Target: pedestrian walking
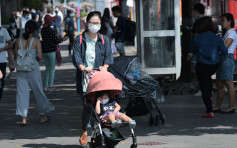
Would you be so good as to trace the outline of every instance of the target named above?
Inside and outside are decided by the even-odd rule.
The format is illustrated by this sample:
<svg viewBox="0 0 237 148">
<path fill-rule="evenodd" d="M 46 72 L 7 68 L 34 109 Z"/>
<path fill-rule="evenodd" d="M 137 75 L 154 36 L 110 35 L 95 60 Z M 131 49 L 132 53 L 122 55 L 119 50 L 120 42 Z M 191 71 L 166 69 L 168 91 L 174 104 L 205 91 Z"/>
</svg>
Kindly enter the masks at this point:
<svg viewBox="0 0 237 148">
<path fill-rule="evenodd" d="M 67 16 L 65 22 L 65 30 L 66 34 L 69 38 L 69 45 L 68 47 L 69 55 L 71 55 L 71 50 L 74 43 L 74 34 L 75 30 L 74 19 L 74 14 L 72 10 L 68 10 L 67 12 Z M 80 34 L 79 32 L 78 34 Z"/>
<path fill-rule="evenodd" d="M 192 30 L 193 35 L 193 39 L 197 34 L 198 25 L 197 27 L 197 25 L 199 21 L 199 19 L 205 16 L 204 13 L 205 15 L 205 6 L 201 3 L 196 3 L 194 6 L 194 18 L 195 22 L 194 22 Z M 195 70 L 196 64 L 197 63 L 196 56 L 193 56 L 190 61 L 191 63 L 191 71 L 194 76 L 194 80 L 197 81 L 197 78 Z M 200 88 L 198 88 L 198 91 L 193 95 L 196 96 L 202 96 Z"/>
<path fill-rule="evenodd" d="M 234 58 L 234 54 L 233 54 L 237 45 L 237 34 L 235 30 L 234 28 L 233 30 L 234 24 L 234 20 L 233 15 L 229 13 L 226 13 L 222 15 L 221 20 L 222 30 L 223 28 L 224 34 L 223 39 L 225 44 L 228 49 L 228 53 L 227 55 L 223 55 L 221 58 L 220 66 L 217 72 L 216 78 L 217 90 L 217 98 L 215 106 L 213 108 L 213 112 L 220 112 L 224 114 L 233 113 L 235 113 L 234 105 L 235 103 L 235 90 L 233 82 L 233 76 L 236 65 L 235 59 Z M 229 107 L 223 111 L 221 111 L 221 105 L 225 95 L 225 92 L 224 87 L 226 86 L 228 94 L 229 100 Z"/>
<path fill-rule="evenodd" d="M 57 16 L 57 19 L 55 20 L 53 24 L 54 24 L 54 27 L 53 27 L 57 35 L 57 37 L 61 39 L 63 36 L 63 31 L 61 21 L 61 16 L 58 15 L 58 9 L 56 9 L 55 12 Z M 59 44 L 56 45 L 57 50 L 56 53 L 57 65 L 60 66 L 61 64 L 61 55 L 60 51 Z"/>
<path fill-rule="evenodd" d="M 122 16 L 122 12 L 120 7 L 119 6 L 115 6 L 112 8 L 113 16 L 118 18 L 117 23 L 116 21 L 116 26 L 114 27 L 115 41 L 115 45 L 117 49 L 118 53 L 119 51 L 120 56 L 125 56 L 125 49 L 124 49 L 126 38 L 126 21 L 124 17 Z"/>
<path fill-rule="evenodd" d="M 10 24 L 10 25 L 8 29 L 8 32 L 11 38 L 12 44 L 13 42 L 13 47 L 7 51 L 8 55 L 8 65 L 10 73 L 9 72 L 8 78 L 14 78 L 15 76 L 13 75 L 13 71 L 14 71 L 16 67 L 15 66 L 14 54 L 15 44 L 16 40 L 19 38 L 20 34 L 20 29 L 18 29 L 14 18 L 12 18 L 9 20 Z"/>
<path fill-rule="evenodd" d="M 207 17 L 202 17 L 199 21 L 197 25 L 197 31 L 198 35 L 195 36 L 191 44 L 190 49 L 190 53 L 188 54 L 188 58 L 191 58 L 195 53 L 197 61 L 196 68 L 196 72 L 198 79 L 200 88 L 202 93 L 202 97 L 205 105 L 207 114 L 206 114 L 201 117 L 206 118 L 210 118 L 214 117 L 214 115 L 212 109 L 212 77 L 211 77 L 217 70 L 219 66 L 220 60 L 220 53 L 223 54 L 227 54 L 227 49 L 222 39 L 214 33 L 215 29 L 214 25 L 211 19 L 212 18 L 205 16 Z"/>
<path fill-rule="evenodd" d="M 59 89 L 55 88 L 54 85 L 55 67 L 56 59 L 56 52 L 57 50 L 56 45 L 62 42 L 67 39 L 66 37 L 59 39 L 56 34 L 56 33 L 51 26 L 53 21 L 57 19 L 57 16 L 51 17 L 50 15 L 46 15 L 44 18 L 44 23 L 43 27 L 41 31 L 42 41 L 42 47 L 43 57 L 46 68 L 44 75 L 44 91 L 59 91 Z"/>
<path fill-rule="evenodd" d="M 82 95 L 86 92 L 85 85 L 84 81 L 82 81 L 83 73 L 85 71 L 90 72 L 95 68 L 99 68 L 100 71 L 106 71 L 111 64 L 113 64 L 113 57 L 109 39 L 107 36 L 101 35 L 101 34 L 97 32 L 100 30 L 101 24 L 101 13 L 97 11 L 93 11 L 88 14 L 88 15 L 86 19 L 86 24 L 88 28 L 88 30 L 84 31 L 81 35 L 76 37 L 75 42 L 73 48 L 73 60 L 74 64 L 77 69 L 76 80 L 77 78 L 77 92 L 81 97 L 83 106 L 81 122 L 82 122 L 82 132 L 79 141 L 82 145 L 86 145 L 88 139 L 87 134 L 87 130 L 86 128 L 89 121 L 89 114 L 90 116 L 89 110 L 85 104 L 85 97 Z"/>
<path fill-rule="evenodd" d="M 102 18 L 102 22 L 104 22 L 107 29 L 107 34 L 106 34 L 109 38 L 111 43 L 112 39 L 112 35 L 113 33 L 114 23 L 112 17 L 110 16 L 110 12 L 109 8 L 105 8 L 104 11 Z"/>
<path fill-rule="evenodd" d="M 20 37 L 22 37 L 22 36 L 25 31 L 25 24 L 28 23 L 26 22 L 30 20 L 29 13 L 27 10 L 23 10 L 23 12 L 21 13 L 23 13 L 20 19 Z"/>
<path fill-rule="evenodd" d="M 37 25 L 36 22 L 32 21 L 28 21 L 25 26 L 25 29 L 27 31 L 23 34 L 23 38 L 19 38 L 16 42 L 15 49 L 15 58 L 17 61 L 17 91 L 16 100 L 17 102 L 16 115 L 20 115 L 22 118 L 21 126 L 26 125 L 29 105 L 30 89 L 32 90 L 35 99 L 39 109 L 40 119 L 40 123 L 44 123 L 50 120 L 50 117 L 45 113 L 47 113 L 54 110 L 54 106 L 49 102 L 46 96 L 43 91 L 42 86 L 42 82 L 40 68 L 38 63 L 42 58 L 42 52 L 40 40 L 33 37 L 34 33 L 37 29 Z M 30 51 L 26 53 L 28 54 L 21 54 L 25 52 L 22 51 Z M 31 57 L 30 59 L 26 57 Z"/>
<path fill-rule="evenodd" d="M 13 45 L 12 44 L 11 38 L 6 28 L 1 27 L 1 23 L 0 25 L 0 70 L 2 74 L 1 82 L 0 93 L 0 101 L 2 97 L 2 96 L 5 83 L 5 77 L 6 73 L 7 59 L 6 54 L 8 49 L 12 48 Z"/>
</svg>

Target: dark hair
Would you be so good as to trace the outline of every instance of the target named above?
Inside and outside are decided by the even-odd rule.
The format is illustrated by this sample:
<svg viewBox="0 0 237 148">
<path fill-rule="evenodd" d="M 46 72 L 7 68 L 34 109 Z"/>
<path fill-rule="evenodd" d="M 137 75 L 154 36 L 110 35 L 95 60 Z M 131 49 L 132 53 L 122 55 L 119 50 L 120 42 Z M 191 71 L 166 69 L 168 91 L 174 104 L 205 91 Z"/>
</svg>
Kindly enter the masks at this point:
<svg viewBox="0 0 237 148">
<path fill-rule="evenodd" d="M 231 21 L 230 25 L 232 29 L 234 27 L 235 23 L 234 22 L 234 18 L 232 14 L 230 13 L 226 13 L 224 14 L 220 17 L 224 17 L 229 21 Z"/>
<path fill-rule="evenodd" d="M 26 23 L 25 28 L 25 34 L 24 32 L 23 36 L 26 41 L 29 37 L 30 33 L 32 33 L 36 31 L 37 29 L 37 25 L 35 21 L 30 20 Z"/>
<path fill-rule="evenodd" d="M 99 18 L 101 22 L 101 13 L 98 11 L 93 11 L 89 13 L 86 18 L 86 22 L 89 22 L 91 18 L 92 17 L 96 16 L 99 17 Z"/>
<path fill-rule="evenodd" d="M 47 10 L 47 13 L 52 13 L 53 11 L 53 10 L 50 6 Z"/>
<path fill-rule="evenodd" d="M 113 8 L 112 6 L 112 11 L 115 12 L 120 12 L 121 13 L 122 12 L 120 7 L 118 6 L 114 6 Z"/>
<path fill-rule="evenodd" d="M 212 17 L 206 16 L 204 17 L 203 17 L 198 20 L 196 32 L 199 34 L 200 33 L 207 32 L 209 31 L 214 32 L 216 31 L 216 27 L 215 27 L 211 18 Z"/>
<path fill-rule="evenodd" d="M 30 13 L 26 10 L 23 10 L 23 16 L 24 14 L 28 14 Z"/>
<path fill-rule="evenodd" d="M 194 10 L 201 14 L 204 14 L 205 8 L 205 6 L 201 3 L 196 3 L 194 6 Z"/>
<path fill-rule="evenodd" d="M 103 17 L 110 19 L 110 12 L 109 8 L 105 8 L 103 13 Z"/>
<path fill-rule="evenodd" d="M 101 22 L 101 27 L 99 31 L 100 34 L 107 35 L 108 31 L 108 30 L 106 26 L 104 21 Z"/>
<path fill-rule="evenodd" d="M 14 18 L 13 17 L 9 19 L 9 22 L 12 23 L 16 23 Z M 11 29 L 12 27 L 10 24 L 9 28 Z M 16 29 L 17 27 L 17 25 L 15 24 Z"/>
</svg>

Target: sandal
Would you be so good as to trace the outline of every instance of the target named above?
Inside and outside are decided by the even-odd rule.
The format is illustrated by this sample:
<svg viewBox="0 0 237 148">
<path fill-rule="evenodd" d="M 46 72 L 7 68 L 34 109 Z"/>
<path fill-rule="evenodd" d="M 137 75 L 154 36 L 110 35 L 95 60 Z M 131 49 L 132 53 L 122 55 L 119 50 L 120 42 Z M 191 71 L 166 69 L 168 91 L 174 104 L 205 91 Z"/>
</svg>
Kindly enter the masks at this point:
<svg viewBox="0 0 237 148">
<path fill-rule="evenodd" d="M 85 146 L 86 145 L 88 140 L 88 136 L 86 134 L 82 134 L 80 137 L 79 141 L 81 145 Z"/>
<path fill-rule="evenodd" d="M 26 126 L 26 123 L 17 123 L 17 126 L 22 127 Z"/>
<path fill-rule="evenodd" d="M 45 115 L 41 115 L 46 117 L 46 120 L 41 121 L 40 119 L 40 123 L 43 123 L 41 124 L 49 122 L 51 118 L 51 116 Z"/>
</svg>

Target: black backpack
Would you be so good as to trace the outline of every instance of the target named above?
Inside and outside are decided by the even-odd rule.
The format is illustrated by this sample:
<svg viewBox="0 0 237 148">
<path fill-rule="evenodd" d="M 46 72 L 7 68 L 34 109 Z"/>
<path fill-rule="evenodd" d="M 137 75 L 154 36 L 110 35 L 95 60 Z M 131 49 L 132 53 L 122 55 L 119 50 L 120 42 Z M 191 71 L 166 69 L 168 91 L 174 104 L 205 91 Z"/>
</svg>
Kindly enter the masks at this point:
<svg viewBox="0 0 237 148">
<path fill-rule="evenodd" d="M 125 110 L 126 110 L 126 115 L 131 116 L 129 117 L 135 116 L 139 116 L 146 115 L 146 114 L 150 112 L 148 111 L 153 109 L 152 103 L 151 105 L 151 101 L 147 101 L 141 98 L 136 98 L 131 100 L 130 100 Z M 146 101 L 146 104 L 149 106 L 146 106 L 144 101 Z"/>
<path fill-rule="evenodd" d="M 126 42 L 129 43 L 134 43 L 134 39 L 136 34 L 136 24 L 133 20 L 132 22 L 129 18 L 126 18 Z"/>
</svg>

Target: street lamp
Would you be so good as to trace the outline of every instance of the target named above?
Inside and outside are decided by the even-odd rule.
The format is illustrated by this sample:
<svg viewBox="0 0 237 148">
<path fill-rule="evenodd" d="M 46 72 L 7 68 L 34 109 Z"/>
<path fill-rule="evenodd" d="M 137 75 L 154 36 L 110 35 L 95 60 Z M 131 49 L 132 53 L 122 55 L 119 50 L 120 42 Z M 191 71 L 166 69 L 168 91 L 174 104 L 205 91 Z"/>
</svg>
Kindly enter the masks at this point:
<svg viewBox="0 0 237 148">
<path fill-rule="evenodd" d="M 80 0 L 78 0 L 77 13 L 78 28 L 77 26 L 78 29 L 78 36 L 80 33 Z"/>
</svg>

